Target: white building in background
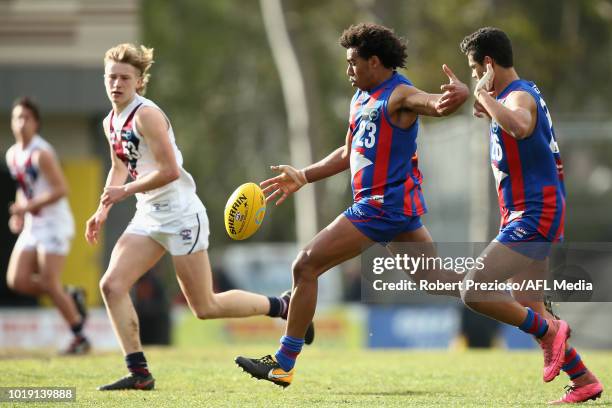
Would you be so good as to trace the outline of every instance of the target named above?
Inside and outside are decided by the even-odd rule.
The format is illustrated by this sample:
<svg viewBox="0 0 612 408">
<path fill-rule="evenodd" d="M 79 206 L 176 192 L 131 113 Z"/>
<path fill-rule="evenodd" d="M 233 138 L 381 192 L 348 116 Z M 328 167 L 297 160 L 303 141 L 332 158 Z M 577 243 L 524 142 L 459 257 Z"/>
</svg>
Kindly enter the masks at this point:
<svg viewBox="0 0 612 408">
<path fill-rule="evenodd" d="M 108 110 L 108 103 L 104 94 L 102 58 L 106 50 L 117 43 L 139 40 L 140 34 L 139 0 L 53 0 L 0 0 L 0 117 L 6 117 L 15 98 L 22 95 L 32 96 L 40 104 L 43 116 L 45 137 L 53 143 L 61 156 L 70 155 L 94 155 L 96 151 L 94 132 L 94 122 Z M 0 140 L 0 149 L 5 150 L 11 139 L 3 136 Z M 5 134 L 8 130 L 5 125 L 0 134 Z"/>
</svg>

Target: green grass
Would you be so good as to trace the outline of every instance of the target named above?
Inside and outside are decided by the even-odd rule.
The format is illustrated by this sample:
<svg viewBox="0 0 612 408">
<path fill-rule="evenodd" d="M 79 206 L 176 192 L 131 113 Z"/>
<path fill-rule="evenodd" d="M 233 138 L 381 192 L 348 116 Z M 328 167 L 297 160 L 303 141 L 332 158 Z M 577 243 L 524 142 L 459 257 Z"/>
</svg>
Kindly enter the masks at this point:
<svg viewBox="0 0 612 408">
<path fill-rule="evenodd" d="M 541 354 L 536 352 L 476 351 L 459 352 L 435 351 L 378 351 L 360 350 L 346 351 L 316 347 L 305 350 L 300 357 L 293 384 L 284 390 L 267 382 L 254 380 L 234 365 L 233 359 L 236 355 L 259 356 L 273 351 L 274 345 L 267 346 L 222 346 L 195 348 L 146 348 L 147 356 L 157 382 L 155 391 L 98 392 L 95 387 L 125 374 L 120 353 L 95 354 L 83 357 L 57 357 L 50 353 L 1 353 L 0 358 L 0 386 L 76 386 L 78 406 L 104 407 L 257 406 L 310 407 L 347 406 L 423 406 L 456 407 L 545 406 L 546 401 L 561 397 L 566 380 L 563 374 L 551 384 L 543 384 L 541 378 Z M 583 352 L 583 358 L 605 384 L 612 384 L 612 352 Z M 602 399 L 589 402 L 588 406 L 605 406 L 612 401 L 605 393 Z M 49 403 L 19 405 L 50 407 Z"/>
</svg>

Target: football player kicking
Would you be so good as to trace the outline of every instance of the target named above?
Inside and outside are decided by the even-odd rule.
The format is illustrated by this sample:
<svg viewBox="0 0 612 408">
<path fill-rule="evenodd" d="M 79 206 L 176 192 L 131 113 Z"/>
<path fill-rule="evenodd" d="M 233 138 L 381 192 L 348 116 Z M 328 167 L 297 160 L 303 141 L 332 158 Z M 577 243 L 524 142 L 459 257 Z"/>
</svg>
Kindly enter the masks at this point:
<svg viewBox="0 0 612 408">
<path fill-rule="evenodd" d="M 209 228 L 205 207 L 196 194 L 194 180 L 182 166 L 182 156 L 176 145 L 172 126 L 168 118 L 156 104 L 143 96 L 150 75 L 149 70 L 153 62 L 153 49 L 131 44 L 120 44 L 108 50 L 104 58 L 104 79 L 106 91 L 113 108 L 102 123 L 108 141 L 112 163 L 98 209 L 87 222 L 85 237 L 90 244 L 97 243 L 100 231 L 112 205 L 134 194 L 137 200 L 135 215 L 114 247 L 108 267 L 100 283 L 103 299 L 124 355 L 129 375 L 98 389 L 103 391 L 129 389 L 149 390 L 154 388 L 154 379 L 149 371 L 140 340 L 138 319 L 129 294 L 131 288 L 167 251 L 171 254 L 179 284 L 194 315 L 201 319 L 209 319 L 263 315 L 285 318 L 287 314 L 290 292 L 277 297 L 270 297 L 238 290 L 214 294 L 210 265 L 207 253 Z M 306 342 L 311 342 L 315 333 L 310 324 Z M 129 174 L 133 180 L 126 183 Z"/>
<path fill-rule="evenodd" d="M 281 340 L 281 347 L 275 354 L 258 359 L 238 357 L 236 363 L 253 376 L 287 387 L 293 378 L 295 360 L 301 349 L 302 333 L 314 314 L 318 276 L 335 265 L 357 255 L 375 242 L 387 243 L 391 252 L 405 251 L 402 242 L 431 243 L 431 238 L 418 217 L 426 211 L 420 185 L 422 179 L 416 161 L 417 113 L 435 116 L 450 114 L 465 101 L 465 86 L 445 67 L 450 83 L 443 86 L 444 95 L 424 94 L 393 70 L 403 65 L 404 57 L 399 39 L 383 27 L 367 24 L 351 27 L 341 36 L 341 44 L 347 49 L 348 75 L 353 85 L 359 88 L 352 100 L 347 143 L 320 162 L 300 170 L 285 165 L 272 167 L 282 174 L 262 183 L 272 198 L 280 195 L 279 204 L 306 183 L 316 181 L 350 168 L 355 203 L 317 236 L 300 252 L 293 266 L 294 286 L 286 335 Z M 539 186 L 521 186 L 520 200 L 512 201 L 510 185 L 517 193 L 519 184 L 505 165 L 499 170 L 499 155 L 504 156 L 503 146 L 492 135 L 492 154 L 496 155 L 494 167 L 506 175 L 498 175 L 502 186 L 500 202 L 509 203 L 502 207 L 503 223 L 501 232 L 481 256 L 486 259 L 484 268 L 467 274 L 464 279 L 481 282 L 530 279 L 545 272 L 550 242 L 562 238 L 564 194 L 560 173 L 560 161 L 551 127 L 536 118 L 549 118 L 538 92 L 538 108 L 534 103 L 524 112 L 517 108 L 525 99 L 512 108 L 495 105 L 506 111 L 504 118 L 519 116 L 519 120 L 510 124 L 501 118 L 492 129 L 497 132 L 509 125 L 512 138 L 529 135 L 538 158 L 534 169 L 526 169 Z M 558 402 L 582 401 L 600 396 L 602 385 L 586 368 L 573 348 L 566 346 L 569 330 L 567 324 L 546 311 L 543 302 L 528 292 L 513 293 L 515 299 L 504 293 L 490 293 L 473 291 L 444 293 L 460 297 L 472 309 L 519 328 L 537 338 L 544 352 L 544 381 L 552 381 L 563 368 L 573 381 L 569 394 Z M 514 80 L 502 83 L 515 70 L 495 64 L 491 73 L 485 77 L 481 59 L 479 70 L 470 62 L 479 81 L 476 91 L 478 98 L 490 98 L 486 90 L 502 89 Z M 465 277 L 437 269 L 423 279 L 421 270 L 411 278 L 455 282 Z M 487 112 L 494 118 L 499 114 L 487 99 L 484 104 L 476 103 L 477 115 Z M 516 132 L 515 124 L 526 119 L 529 125 Z M 520 141 L 507 142 L 514 155 Z M 529 244 L 515 245 L 522 234 Z M 419 245 L 427 254 L 436 253 L 425 245 Z M 530 199 L 531 210 L 525 210 L 525 196 Z M 511 167 L 519 159 L 513 155 Z M 542 188 L 536 194 L 531 188 Z M 496 81 L 493 71 L 500 74 Z M 536 94 L 521 90 L 531 96 Z M 534 129 L 536 121 L 541 126 Z"/>
<path fill-rule="evenodd" d="M 406 45 L 391 29 L 375 24 L 362 24 L 349 27 L 341 36 L 340 43 L 346 49 L 347 75 L 351 83 L 357 90 L 351 102 L 349 124 L 345 145 L 338 148 L 322 160 L 301 170 L 285 165 L 271 167 L 282 174 L 261 183 L 270 201 L 278 196 L 277 206 L 308 182 L 314 182 L 334 175 L 350 168 L 354 203 L 318 234 L 299 253 L 293 264 L 293 293 L 290 304 L 287 329 L 277 353 L 258 359 L 238 357 L 235 362 L 254 377 L 267 380 L 284 387 L 291 383 L 296 359 L 301 350 L 307 328 L 313 318 L 316 306 L 318 277 L 332 267 L 356 256 L 375 243 L 409 242 L 432 243 L 431 237 L 419 218 L 427 211 L 421 188 L 422 177 L 418 167 L 416 139 L 419 125 L 418 115 L 439 117 L 451 114 L 463 104 L 470 94 L 467 86 L 458 80 L 448 66 L 442 67 L 450 82 L 442 86 L 443 94 L 429 94 L 418 89 L 404 76 L 397 72 L 397 68 L 405 67 Z M 431 275 L 427 278 L 453 282 L 462 277 L 452 271 L 436 271 L 438 275 Z M 434 245 L 425 245 L 428 254 L 432 254 Z"/>
<path fill-rule="evenodd" d="M 486 256 L 484 269 L 471 271 L 466 278 L 479 282 L 503 281 L 509 279 L 518 282 L 545 276 L 552 242 L 562 242 L 566 206 L 562 164 L 550 114 L 540 92 L 534 83 L 521 79 L 514 68 L 511 41 L 505 33 L 497 28 L 484 27 L 464 38 L 460 45 L 461 51 L 466 54 L 473 77 L 479 80 L 475 90 L 474 116 L 490 119 L 490 158 L 496 182 L 502 220 L 499 234 L 480 256 Z M 513 294 L 519 303 L 506 293 L 488 293 L 471 290 L 462 293 L 463 300 L 473 310 L 515 326 L 537 338 L 544 352 L 544 382 L 552 381 L 562 369 L 570 379 L 567 394 L 560 399 L 550 403 L 576 403 L 598 398 L 603 393 L 603 387 L 593 373 L 587 369 L 575 349 L 567 342 L 570 332 L 568 325 L 546 310 L 541 296 L 521 298 L 521 294 Z"/>
</svg>

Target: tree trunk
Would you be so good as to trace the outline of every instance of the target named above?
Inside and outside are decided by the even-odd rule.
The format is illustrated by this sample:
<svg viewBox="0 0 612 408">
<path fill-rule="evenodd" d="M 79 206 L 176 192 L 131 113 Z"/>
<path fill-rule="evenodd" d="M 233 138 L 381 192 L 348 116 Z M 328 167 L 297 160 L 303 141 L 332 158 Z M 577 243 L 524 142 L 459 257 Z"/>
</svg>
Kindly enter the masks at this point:
<svg viewBox="0 0 612 408">
<path fill-rule="evenodd" d="M 309 116 L 304 81 L 296 54 L 290 40 L 280 0 L 259 0 L 266 32 L 274 60 L 278 70 L 286 108 L 289 134 L 289 144 L 291 163 L 295 168 L 302 168 L 312 163 L 312 157 L 309 133 Z M 316 233 L 318 228 L 315 193 L 313 186 L 306 185 L 294 196 L 296 237 L 299 245 L 303 245 L 312 239 Z"/>
</svg>

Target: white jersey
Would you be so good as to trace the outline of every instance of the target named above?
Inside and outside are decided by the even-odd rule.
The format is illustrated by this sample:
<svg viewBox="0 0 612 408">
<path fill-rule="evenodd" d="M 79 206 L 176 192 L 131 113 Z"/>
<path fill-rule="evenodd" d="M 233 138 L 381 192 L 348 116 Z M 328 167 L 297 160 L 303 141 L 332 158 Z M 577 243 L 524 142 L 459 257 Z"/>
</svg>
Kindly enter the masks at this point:
<svg viewBox="0 0 612 408">
<path fill-rule="evenodd" d="M 52 146 L 39 135 L 35 135 L 25 148 L 19 144 L 11 145 L 6 154 L 6 162 L 12 176 L 18 183 L 19 187 L 26 199 L 30 200 L 50 191 L 51 187 L 45 176 L 39 169 L 38 156 L 33 153 L 37 151 L 50 151 L 55 157 L 55 152 Z M 41 208 L 36 214 L 26 213 L 24 220 L 24 230 L 35 228 L 60 228 L 72 234 L 74 224 L 67 197 L 63 197 L 58 200 Z"/>
<path fill-rule="evenodd" d="M 137 210 L 135 220 L 151 225 L 162 225 L 182 217 L 192 215 L 204 210 L 204 206 L 196 195 L 195 183 L 191 175 L 182 167 L 183 159 L 181 152 L 177 148 L 172 127 L 166 115 L 168 126 L 168 134 L 180 172 L 179 178 L 159 188 L 145 192 L 136 194 L 137 204 Z M 149 106 L 158 109 L 165 115 L 157 105 L 148 99 L 137 94 L 133 100 L 118 116 L 111 110 L 106 119 L 109 127 L 106 131 L 109 136 L 112 147 L 117 157 L 125 163 L 133 179 L 138 179 L 158 169 L 156 162 L 146 140 L 139 132 L 135 124 L 134 118 L 137 111 L 144 106 Z"/>
</svg>

